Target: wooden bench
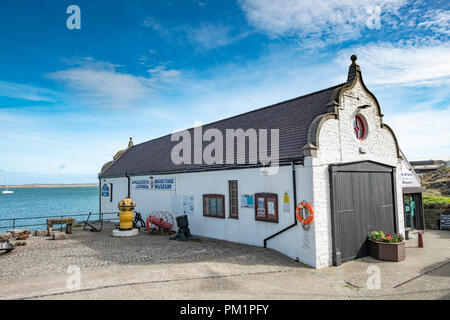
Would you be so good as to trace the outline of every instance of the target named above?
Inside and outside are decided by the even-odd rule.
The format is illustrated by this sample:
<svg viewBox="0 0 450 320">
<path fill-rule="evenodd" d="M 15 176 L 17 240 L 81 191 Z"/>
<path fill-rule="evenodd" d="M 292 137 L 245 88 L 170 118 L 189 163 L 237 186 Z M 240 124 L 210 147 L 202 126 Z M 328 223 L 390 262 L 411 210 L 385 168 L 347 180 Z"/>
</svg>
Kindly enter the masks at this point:
<svg viewBox="0 0 450 320">
<path fill-rule="evenodd" d="M 51 234 L 53 230 L 53 225 L 60 225 L 65 224 L 66 226 L 66 234 L 71 234 L 72 232 L 72 226 L 75 222 L 75 219 L 73 218 L 57 218 L 55 219 L 47 219 L 47 230 L 48 234 Z"/>
</svg>

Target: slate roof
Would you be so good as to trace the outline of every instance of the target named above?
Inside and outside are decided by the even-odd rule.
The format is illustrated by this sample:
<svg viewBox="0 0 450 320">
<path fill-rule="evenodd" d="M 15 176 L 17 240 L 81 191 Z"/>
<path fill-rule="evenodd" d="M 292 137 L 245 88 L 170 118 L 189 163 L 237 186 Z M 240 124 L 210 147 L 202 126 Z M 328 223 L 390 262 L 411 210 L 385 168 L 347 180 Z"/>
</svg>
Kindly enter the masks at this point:
<svg viewBox="0 0 450 320">
<path fill-rule="evenodd" d="M 250 128 L 259 129 L 279 129 L 279 152 L 280 164 L 290 161 L 303 159 L 303 147 L 307 142 L 307 135 L 311 123 L 317 116 L 327 113 L 327 105 L 333 97 L 333 91 L 346 84 L 341 84 L 299 97 L 235 116 L 203 126 L 203 132 L 210 128 L 219 129 L 223 134 L 225 147 L 225 129 L 241 129 L 246 130 Z M 157 174 L 166 174 L 189 171 L 215 170 L 236 168 L 249 166 L 233 164 L 214 165 L 200 164 L 186 164 L 176 165 L 171 160 L 171 152 L 177 141 L 171 142 L 171 135 L 167 135 L 131 147 L 105 171 L 100 174 L 98 178 L 122 177 L 127 174 L 131 176 Z M 193 143 L 193 128 L 190 128 L 191 139 Z M 271 150 L 269 133 L 268 142 L 268 150 Z M 204 147 L 211 142 L 204 142 Z M 193 160 L 193 145 L 191 153 Z M 226 154 L 224 149 L 224 164 Z"/>
</svg>

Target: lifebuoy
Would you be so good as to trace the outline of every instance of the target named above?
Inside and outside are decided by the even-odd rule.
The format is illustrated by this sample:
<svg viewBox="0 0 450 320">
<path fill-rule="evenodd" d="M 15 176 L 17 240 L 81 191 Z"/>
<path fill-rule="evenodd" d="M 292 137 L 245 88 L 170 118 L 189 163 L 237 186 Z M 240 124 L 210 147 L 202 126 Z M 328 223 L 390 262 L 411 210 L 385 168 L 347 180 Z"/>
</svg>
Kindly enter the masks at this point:
<svg viewBox="0 0 450 320">
<path fill-rule="evenodd" d="M 311 224 L 314 218 L 314 211 L 311 205 L 305 201 L 303 201 L 299 203 L 296 209 L 296 216 L 299 222 L 303 225 L 307 225 Z M 306 208 L 308 210 L 309 216 L 308 218 L 304 219 L 303 218 L 301 214 L 301 210 Z"/>
</svg>

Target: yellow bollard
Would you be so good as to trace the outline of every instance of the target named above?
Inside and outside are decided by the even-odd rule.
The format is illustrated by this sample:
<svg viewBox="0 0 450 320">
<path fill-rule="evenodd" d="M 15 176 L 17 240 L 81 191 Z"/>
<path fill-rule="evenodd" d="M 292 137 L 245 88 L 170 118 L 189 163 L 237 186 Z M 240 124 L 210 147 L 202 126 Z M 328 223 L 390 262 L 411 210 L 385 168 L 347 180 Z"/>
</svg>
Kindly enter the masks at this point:
<svg viewBox="0 0 450 320">
<path fill-rule="evenodd" d="M 132 230 L 132 223 L 134 218 L 133 211 L 136 205 L 134 201 L 128 198 L 121 200 L 118 205 L 118 207 L 120 211 L 120 217 L 119 215 L 120 223 L 120 230 Z"/>
</svg>

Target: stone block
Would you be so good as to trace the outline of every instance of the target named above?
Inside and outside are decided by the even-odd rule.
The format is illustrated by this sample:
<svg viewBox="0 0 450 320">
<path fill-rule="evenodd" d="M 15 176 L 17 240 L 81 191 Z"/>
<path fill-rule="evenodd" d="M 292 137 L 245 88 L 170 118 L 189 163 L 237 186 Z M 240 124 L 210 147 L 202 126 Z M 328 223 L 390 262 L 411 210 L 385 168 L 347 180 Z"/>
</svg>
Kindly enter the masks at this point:
<svg viewBox="0 0 450 320">
<path fill-rule="evenodd" d="M 47 234 L 47 230 L 36 230 L 35 232 L 35 236 L 45 236 L 43 237 L 47 236 L 48 232 Z"/>
<path fill-rule="evenodd" d="M 62 240 L 67 238 L 66 233 L 60 232 L 53 232 L 53 240 Z"/>
</svg>

